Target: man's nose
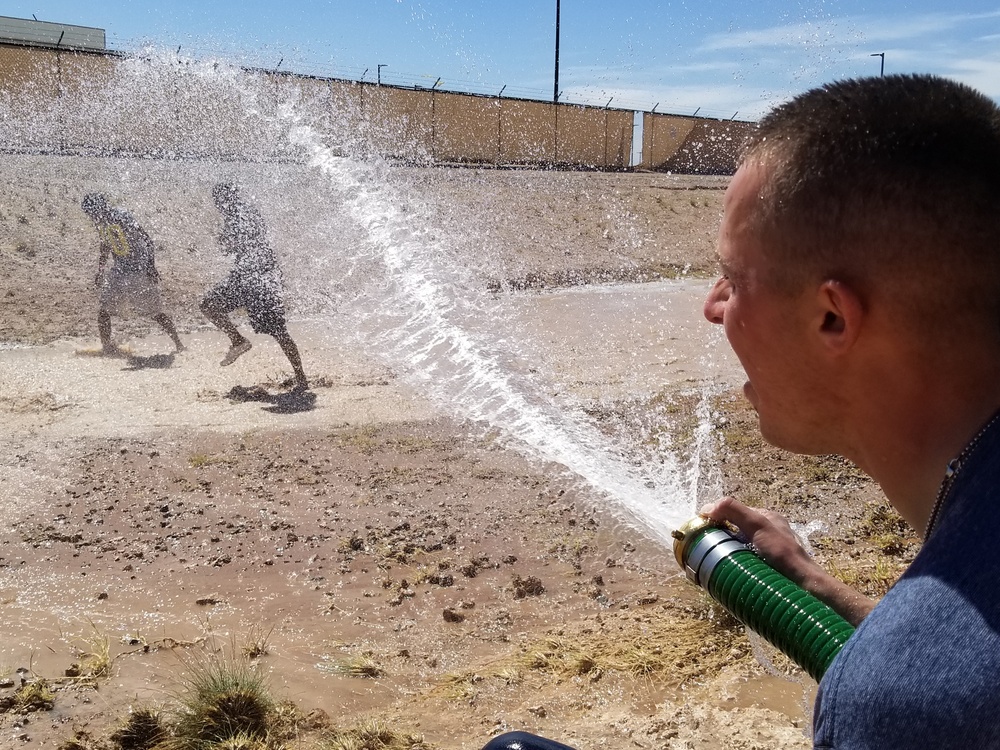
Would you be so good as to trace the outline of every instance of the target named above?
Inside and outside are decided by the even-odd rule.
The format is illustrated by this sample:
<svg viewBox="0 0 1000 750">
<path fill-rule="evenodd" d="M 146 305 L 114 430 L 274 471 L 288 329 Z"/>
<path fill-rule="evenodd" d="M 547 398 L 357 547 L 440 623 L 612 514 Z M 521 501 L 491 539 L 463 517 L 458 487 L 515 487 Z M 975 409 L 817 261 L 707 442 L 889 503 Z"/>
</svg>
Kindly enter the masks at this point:
<svg viewBox="0 0 1000 750">
<path fill-rule="evenodd" d="M 709 292 L 704 304 L 703 311 L 704 315 L 709 322 L 716 324 L 722 324 L 724 321 L 724 311 L 731 294 L 731 283 L 727 278 L 721 277 L 715 284 Z"/>
</svg>

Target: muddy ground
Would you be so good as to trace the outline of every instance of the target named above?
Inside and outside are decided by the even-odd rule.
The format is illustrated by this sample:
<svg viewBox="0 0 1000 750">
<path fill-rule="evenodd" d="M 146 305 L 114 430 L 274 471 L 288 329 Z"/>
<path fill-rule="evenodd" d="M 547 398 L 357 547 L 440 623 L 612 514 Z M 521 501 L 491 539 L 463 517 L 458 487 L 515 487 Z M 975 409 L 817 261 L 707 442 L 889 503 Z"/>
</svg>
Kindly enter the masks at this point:
<svg viewBox="0 0 1000 750">
<path fill-rule="evenodd" d="M 358 226 L 337 224 L 338 207 L 352 198 L 296 165 L 241 166 L 6 155 L 0 195 L 0 504 L 0 747 L 105 748 L 130 711 L 145 707 L 172 712 L 192 670 L 205 658 L 252 658 L 275 692 L 304 715 L 284 746 L 317 747 L 331 731 L 376 718 L 434 748 L 475 750 L 501 730 L 526 728 L 583 748 L 808 748 L 813 681 L 725 615 L 681 576 L 666 545 L 619 521 L 596 492 L 560 466 L 530 458 L 491 426 L 462 419 L 369 351 L 336 336 L 344 311 L 368 281 L 355 252 L 366 240 Z M 639 284 L 678 276 L 707 286 L 725 180 L 662 175 L 392 168 L 380 174 L 419 199 L 423 231 L 450 238 L 451 262 L 466 266 L 487 298 L 546 294 L 571 284 Z M 585 400 L 588 419 L 638 456 L 666 444 L 681 457 L 691 451 L 698 403 L 712 379 L 712 460 L 720 491 L 781 510 L 808 528 L 816 556 L 844 578 L 878 596 L 915 551 L 913 536 L 899 526 L 867 479 L 839 460 L 793 457 L 762 444 L 737 383 L 704 367 L 672 385 Z M 213 244 L 217 224 L 207 191 L 220 174 L 254 186 L 286 272 L 293 334 L 300 338 L 313 389 L 304 399 L 287 393 L 287 367 L 273 343 L 261 340 L 233 369 L 216 366 L 225 343 L 196 312 L 203 290 L 226 269 Z M 94 236 L 78 206 L 81 195 L 103 189 L 138 215 L 157 242 L 165 301 L 190 349 L 174 357 L 161 333 L 139 320 L 116 323 L 116 336 L 134 355 L 126 361 L 95 356 Z M 18 687 L 42 679 L 57 689 L 50 709 L 28 711 L 10 705 Z"/>
</svg>

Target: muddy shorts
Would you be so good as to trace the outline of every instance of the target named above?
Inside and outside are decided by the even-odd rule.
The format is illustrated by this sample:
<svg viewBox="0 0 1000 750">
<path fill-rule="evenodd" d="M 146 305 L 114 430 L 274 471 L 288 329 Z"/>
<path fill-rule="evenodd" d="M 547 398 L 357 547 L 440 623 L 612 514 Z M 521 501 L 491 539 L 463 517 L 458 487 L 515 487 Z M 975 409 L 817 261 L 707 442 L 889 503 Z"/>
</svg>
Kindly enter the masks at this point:
<svg viewBox="0 0 1000 750">
<path fill-rule="evenodd" d="M 241 308 L 246 309 L 251 327 L 257 334 L 278 335 L 286 331 L 286 321 L 283 301 L 281 275 L 275 271 L 259 273 L 243 273 L 235 271 L 206 295 L 205 302 L 221 312 L 230 313 Z"/>
<path fill-rule="evenodd" d="M 100 289 L 99 305 L 102 310 L 112 315 L 120 316 L 135 315 L 153 317 L 163 312 L 158 282 L 144 273 L 134 274 L 124 274 L 111 272 L 106 275 Z"/>
</svg>

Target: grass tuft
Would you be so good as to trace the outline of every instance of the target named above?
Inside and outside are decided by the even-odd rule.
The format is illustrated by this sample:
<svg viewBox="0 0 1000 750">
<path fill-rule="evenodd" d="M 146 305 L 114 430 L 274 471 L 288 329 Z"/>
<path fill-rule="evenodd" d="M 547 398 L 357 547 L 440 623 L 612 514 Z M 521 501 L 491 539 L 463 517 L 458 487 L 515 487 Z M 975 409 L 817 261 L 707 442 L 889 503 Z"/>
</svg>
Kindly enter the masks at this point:
<svg viewBox="0 0 1000 750">
<path fill-rule="evenodd" d="M 23 685 L 16 690 L 13 695 L 0 699 L 0 712 L 9 712 L 17 714 L 23 714 L 51 710 L 54 706 L 56 696 L 45 679 L 38 679 Z"/>
<path fill-rule="evenodd" d="M 385 721 L 371 720 L 351 729 L 333 732 L 320 743 L 320 750 L 429 750 L 432 746 L 424 742 L 423 737 L 391 729 Z"/>
<path fill-rule="evenodd" d="M 565 628 L 523 648 L 520 652 L 487 665 L 479 665 L 472 671 L 450 674 L 440 681 L 438 692 L 449 699 L 467 701 L 475 699 L 486 680 L 509 686 L 532 684 L 541 680 L 583 679 L 596 682 L 611 674 L 681 686 L 709 678 L 738 662 L 751 663 L 753 658 L 743 626 L 714 602 L 708 601 L 701 608 L 666 607 L 658 611 L 605 619 L 600 625 Z"/>
<path fill-rule="evenodd" d="M 118 750 L 153 750 L 160 743 L 167 739 L 168 733 L 159 712 L 148 708 L 140 708 L 130 712 L 128 716 L 122 723 L 110 736 L 111 743 Z"/>
<path fill-rule="evenodd" d="M 323 663 L 318 666 L 321 670 L 350 677 L 377 678 L 384 675 L 385 671 L 370 654 L 366 653 L 331 663 Z"/>
<path fill-rule="evenodd" d="M 276 717 L 275 703 L 265 679 L 248 660 L 218 656 L 191 665 L 185 691 L 179 696 L 180 708 L 174 727 L 174 741 L 170 744 L 180 750 L 263 750 L 270 747 L 271 725 Z"/>
<path fill-rule="evenodd" d="M 273 631 L 273 627 L 265 632 L 261 627 L 253 626 L 248 634 L 245 642 L 241 648 L 241 652 L 246 659 L 253 660 L 268 655 L 269 651 L 268 644 Z"/>
<path fill-rule="evenodd" d="M 66 676 L 80 684 L 96 686 L 98 681 L 111 677 L 114 659 L 111 655 L 110 640 L 106 634 L 102 633 L 92 623 L 93 633 L 83 646 L 76 646 L 78 662 L 74 663 L 66 672 Z"/>
</svg>

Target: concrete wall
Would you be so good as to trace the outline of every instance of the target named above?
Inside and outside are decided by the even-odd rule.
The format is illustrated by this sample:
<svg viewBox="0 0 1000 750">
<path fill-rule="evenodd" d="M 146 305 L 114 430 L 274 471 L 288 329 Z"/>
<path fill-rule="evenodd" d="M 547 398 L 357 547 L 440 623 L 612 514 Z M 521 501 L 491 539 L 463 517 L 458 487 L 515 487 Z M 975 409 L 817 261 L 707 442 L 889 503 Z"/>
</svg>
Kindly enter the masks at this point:
<svg viewBox="0 0 1000 750">
<path fill-rule="evenodd" d="M 393 158 L 419 162 L 560 166 L 619 170 L 631 166 L 633 111 L 464 94 L 299 76 L 283 73 L 207 67 L 206 63 L 0 44 L 0 148 L 11 150 L 62 150 L 255 159 L 296 158 L 295 148 L 284 136 L 294 113 L 321 133 L 329 144 L 351 153 L 373 152 Z M 747 124 L 677 116 L 645 114 L 642 167 L 708 173 L 732 171 L 738 145 Z"/>
</svg>

